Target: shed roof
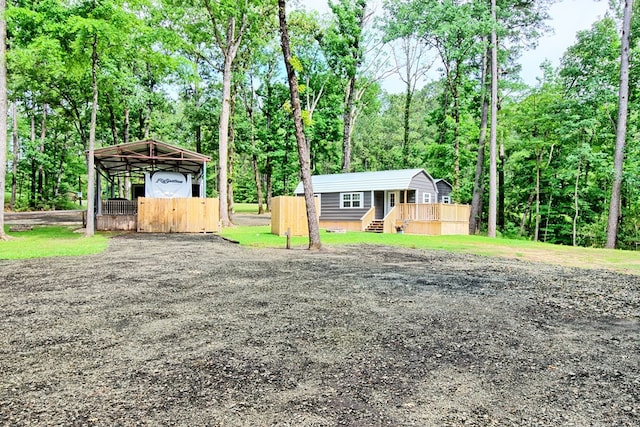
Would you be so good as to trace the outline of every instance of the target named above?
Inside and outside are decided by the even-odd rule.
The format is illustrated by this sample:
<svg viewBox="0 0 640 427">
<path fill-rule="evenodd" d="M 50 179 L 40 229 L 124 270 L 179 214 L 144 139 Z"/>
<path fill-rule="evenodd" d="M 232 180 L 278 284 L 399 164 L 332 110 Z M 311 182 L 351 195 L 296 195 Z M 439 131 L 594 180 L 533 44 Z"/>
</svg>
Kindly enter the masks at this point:
<svg viewBox="0 0 640 427">
<path fill-rule="evenodd" d="M 427 177 L 431 178 L 429 174 L 423 169 L 411 169 L 384 171 L 349 173 L 312 176 L 312 182 L 314 193 L 329 193 L 338 192 L 361 191 L 404 190 L 410 188 L 410 184 L 413 178 L 420 173 L 424 173 Z M 300 182 L 295 190 L 295 194 L 302 194 L 304 191 L 302 182 Z"/>
<path fill-rule="evenodd" d="M 437 184 L 441 182 L 447 183 L 446 184 L 450 187 L 452 187 L 452 184 L 447 181 L 448 180 L 442 179 L 435 179 L 434 183 L 435 182 Z"/>
<path fill-rule="evenodd" d="M 149 171 L 170 171 L 196 175 L 201 172 L 206 162 L 210 161 L 210 157 L 196 152 L 151 139 L 110 146 L 94 150 L 96 168 L 111 176 L 117 176 L 129 172 L 134 174 Z"/>
</svg>

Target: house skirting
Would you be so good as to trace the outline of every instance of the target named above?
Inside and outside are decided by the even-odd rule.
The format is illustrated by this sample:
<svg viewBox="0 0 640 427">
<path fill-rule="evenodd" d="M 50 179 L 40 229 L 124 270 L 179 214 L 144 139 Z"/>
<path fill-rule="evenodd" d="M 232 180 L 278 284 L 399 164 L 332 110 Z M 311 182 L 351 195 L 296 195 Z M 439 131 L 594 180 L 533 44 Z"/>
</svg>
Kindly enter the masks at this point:
<svg viewBox="0 0 640 427">
<path fill-rule="evenodd" d="M 320 219 L 319 223 L 319 227 L 330 230 L 335 230 L 358 231 L 363 231 L 363 224 L 361 220 L 354 220 L 348 221 L 344 220 L 342 221 L 328 220 L 324 220 Z"/>
<path fill-rule="evenodd" d="M 406 224 L 404 232 L 407 234 L 428 235 L 436 236 L 439 235 L 469 235 L 469 221 L 428 221 L 412 220 Z M 404 223 L 401 221 L 397 221 L 396 223 L 399 227 Z"/>
</svg>

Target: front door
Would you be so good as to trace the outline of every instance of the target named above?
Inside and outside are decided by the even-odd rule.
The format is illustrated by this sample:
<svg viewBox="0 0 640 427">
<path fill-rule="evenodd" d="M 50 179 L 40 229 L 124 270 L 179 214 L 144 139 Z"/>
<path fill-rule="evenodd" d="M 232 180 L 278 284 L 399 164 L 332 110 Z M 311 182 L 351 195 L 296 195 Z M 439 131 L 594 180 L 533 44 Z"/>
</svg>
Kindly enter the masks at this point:
<svg viewBox="0 0 640 427">
<path fill-rule="evenodd" d="M 386 191 L 385 194 L 385 217 L 393 207 L 395 207 L 399 200 L 399 192 L 397 191 Z"/>
</svg>

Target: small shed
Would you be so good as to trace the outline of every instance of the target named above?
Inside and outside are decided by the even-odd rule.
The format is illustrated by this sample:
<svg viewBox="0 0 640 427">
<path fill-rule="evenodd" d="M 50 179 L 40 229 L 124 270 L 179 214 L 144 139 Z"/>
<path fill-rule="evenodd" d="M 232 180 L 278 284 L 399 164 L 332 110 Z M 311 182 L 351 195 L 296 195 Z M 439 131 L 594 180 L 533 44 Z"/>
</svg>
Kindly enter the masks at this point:
<svg viewBox="0 0 640 427">
<path fill-rule="evenodd" d="M 438 192 L 438 203 L 443 203 L 447 204 L 452 203 L 451 199 L 451 195 L 453 188 L 451 184 L 447 181 L 443 179 L 436 179 L 435 182 Z"/>
<path fill-rule="evenodd" d="M 105 147 L 94 150 L 95 169 L 97 173 L 96 186 L 96 230 L 117 230 L 147 232 L 212 232 L 218 230 L 218 199 L 206 198 L 206 165 L 210 158 L 200 153 L 151 139 Z"/>
</svg>

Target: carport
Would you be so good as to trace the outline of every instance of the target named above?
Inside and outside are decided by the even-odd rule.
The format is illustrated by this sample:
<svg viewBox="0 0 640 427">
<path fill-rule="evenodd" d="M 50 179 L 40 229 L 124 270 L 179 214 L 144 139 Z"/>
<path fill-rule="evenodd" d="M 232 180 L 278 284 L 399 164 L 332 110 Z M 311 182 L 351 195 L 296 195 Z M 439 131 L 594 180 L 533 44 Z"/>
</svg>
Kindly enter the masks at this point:
<svg viewBox="0 0 640 427">
<path fill-rule="evenodd" d="M 189 150 L 152 139 L 139 141 L 100 148 L 94 151 L 95 168 L 97 173 L 96 230 L 115 230 L 149 232 L 210 232 L 217 231 L 218 223 L 218 199 L 206 198 L 206 164 L 211 160 L 208 156 Z"/>
</svg>

